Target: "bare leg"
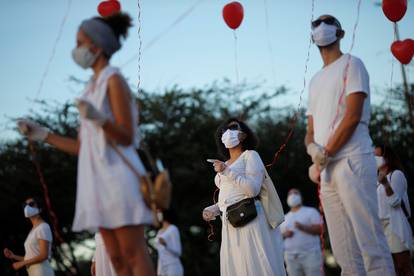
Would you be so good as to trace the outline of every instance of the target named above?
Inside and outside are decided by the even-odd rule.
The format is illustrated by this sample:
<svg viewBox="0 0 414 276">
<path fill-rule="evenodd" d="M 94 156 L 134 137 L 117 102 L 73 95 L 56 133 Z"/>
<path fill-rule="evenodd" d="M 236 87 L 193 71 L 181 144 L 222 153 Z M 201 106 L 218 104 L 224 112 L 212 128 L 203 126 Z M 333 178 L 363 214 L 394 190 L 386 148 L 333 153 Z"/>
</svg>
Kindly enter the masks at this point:
<svg viewBox="0 0 414 276">
<path fill-rule="evenodd" d="M 145 241 L 144 234 L 144 226 L 140 225 L 135 225 L 133 226 L 128 226 L 119 228 L 115 230 L 115 235 L 118 242 L 122 257 L 126 262 L 132 273 L 131 275 L 138 276 L 155 276 L 153 265 L 148 253 L 148 249 Z"/>
<path fill-rule="evenodd" d="M 105 246 L 107 253 L 110 258 L 112 264 L 118 276 L 133 276 L 132 271 L 128 264 L 128 263 L 121 253 L 121 249 L 116 236 L 116 229 L 106 229 L 100 228 L 100 232 L 104 241 Z"/>
</svg>

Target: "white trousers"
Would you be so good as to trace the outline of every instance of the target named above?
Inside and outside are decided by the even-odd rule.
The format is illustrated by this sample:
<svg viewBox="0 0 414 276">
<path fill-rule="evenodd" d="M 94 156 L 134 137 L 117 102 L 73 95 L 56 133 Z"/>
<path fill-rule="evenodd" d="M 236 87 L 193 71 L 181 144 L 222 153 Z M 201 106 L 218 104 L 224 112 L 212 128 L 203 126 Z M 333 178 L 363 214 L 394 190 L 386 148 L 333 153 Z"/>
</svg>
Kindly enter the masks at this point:
<svg viewBox="0 0 414 276">
<path fill-rule="evenodd" d="M 158 276 L 183 276 L 184 274 L 184 272 L 182 264 L 179 262 L 170 264 L 166 265 L 160 266 L 158 268 L 158 273 L 157 271 Z"/>
<path fill-rule="evenodd" d="M 27 274 L 30 276 L 53 276 L 55 275 L 53 270 L 50 265 L 48 261 L 44 261 L 44 262 L 31 265 L 27 268 Z"/>
<path fill-rule="evenodd" d="M 287 268 L 287 272 L 289 276 L 323 276 L 322 269 L 322 256 L 321 251 L 312 251 L 310 252 L 304 252 L 296 254 L 291 254 L 285 253 L 285 260 Z"/>
<path fill-rule="evenodd" d="M 378 214 L 376 187 L 376 163 L 373 154 L 365 154 L 346 157 L 331 163 L 321 174 L 321 192 L 323 207 L 327 223 L 330 240 L 335 258 L 342 270 L 341 275 L 360 276 L 358 275 L 382 276 L 395 275 L 392 259 Z"/>
</svg>

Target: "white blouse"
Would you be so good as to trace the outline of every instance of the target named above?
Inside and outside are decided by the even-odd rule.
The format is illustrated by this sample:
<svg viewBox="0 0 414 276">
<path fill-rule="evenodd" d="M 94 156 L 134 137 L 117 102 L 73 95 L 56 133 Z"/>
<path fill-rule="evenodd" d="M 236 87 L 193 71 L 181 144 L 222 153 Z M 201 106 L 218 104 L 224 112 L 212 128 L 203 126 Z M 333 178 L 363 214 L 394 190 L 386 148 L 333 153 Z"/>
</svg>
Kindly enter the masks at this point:
<svg viewBox="0 0 414 276">
<path fill-rule="evenodd" d="M 227 167 L 222 173 L 218 173 L 215 178 L 215 184 L 220 190 L 218 204 L 220 210 L 224 212 L 228 206 L 246 198 L 256 197 L 260 192 L 263 182 L 265 174 L 265 169 L 258 153 L 252 150 L 246 150 L 239 156 L 237 160 Z"/>
<path fill-rule="evenodd" d="M 396 170 L 386 176 L 394 193 L 391 196 L 387 196 L 384 186 L 378 182 L 377 187 L 378 207 L 380 220 L 389 220 L 390 222 L 391 231 L 400 238 L 403 243 L 410 249 L 412 245 L 412 231 L 407 218 L 402 208 L 402 202 L 403 202 L 407 210 L 409 216 L 411 216 L 411 211 L 407 191 L 407 181 L 402 171 Z"/>
</svg>

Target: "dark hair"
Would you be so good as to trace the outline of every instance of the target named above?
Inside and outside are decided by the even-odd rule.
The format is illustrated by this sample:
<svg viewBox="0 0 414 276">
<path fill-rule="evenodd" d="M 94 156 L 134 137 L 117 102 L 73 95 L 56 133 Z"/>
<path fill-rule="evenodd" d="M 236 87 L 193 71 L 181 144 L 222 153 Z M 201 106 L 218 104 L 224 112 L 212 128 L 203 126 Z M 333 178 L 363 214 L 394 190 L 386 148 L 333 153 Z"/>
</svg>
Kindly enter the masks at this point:
<svg viewBox="0 0 414 276">
<path fill-rule="evenodd" d="M 383 157 L 388 168 L 388 172 L 392 172 L 396 170 L 403 170 L 402 162 L 401 161 L 399 157 L 395 152 L 390 146 L 382 145 L 378 145 L 375 147 L 381 149 L 381 156 Z"/>
<path fill-rule="evenodd" d="M 216 142 L 217 148 L 219 153 L 223 158 L 228 159 L 230 158 L 229 150 L 225 147 L 221 140 L 224 131 L 230 123 L 235 122 L 239 124 L 242 132 L 246 134 L 246 138 L 242 141 L 241 146 L 242 144 L 242 150 L 256 150 L 256 149 L 258 145 L 258 139 L 251 129 L 247 126 L 247 124 L 240 120 L 236 118 L 230 118 L 220 125 L 216 131 Z"/>
<path fill-rule="evenodd" d="M 172 209 L 168 209 L 163 211 L 163 219 L 171 224 L 176 224 L 178 220 L 175 211 Z"/>
<path fill-rule="evenodd" d="M 128 30 L 132 25 L 132 20 L 130 16 L 126 13 L 121 12 L 105 17 L 96 17 L 96 19 L 98 19 L 102 21 L 108 25 L 113 31 L 118 40 L 122 39 L 121 38 L 121 37 L 125 39 L 126 38 L 128 34 Z"/>
</svg>

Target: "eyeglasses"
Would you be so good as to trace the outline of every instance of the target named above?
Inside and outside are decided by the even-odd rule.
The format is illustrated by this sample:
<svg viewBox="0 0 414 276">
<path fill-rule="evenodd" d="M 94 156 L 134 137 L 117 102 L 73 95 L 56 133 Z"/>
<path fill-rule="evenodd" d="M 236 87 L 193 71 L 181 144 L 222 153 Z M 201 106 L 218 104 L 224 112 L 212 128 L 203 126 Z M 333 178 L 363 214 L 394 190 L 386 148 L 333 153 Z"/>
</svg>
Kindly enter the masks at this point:
<svg viewBox="0 0 414 276">
<path fill-rule="evenodd" d="M 225 127 L 224 127 L 222 131 L 223 133 L 228 130 L 240 130 L 241 132 L 241 128 L 240 125 L 236 122 L 232 123 L 231 123 Z"/>
<path fill-rule="evenodd" d="M 27 206 L 33 207 L 37 207 L 35 206 L 37 205 L 35 201 L 28 201 L 30 202 L 26 202 L 22 204 L 23 208 Z"/>
<path fill-rule="evenodd" d="M 341 26 L 339 22 L 336 18 L 332 17 L 326 17 L 328 18 L 319 19 L 312 21 L 311 25 L 312 29 L 313 29 L 319 26 L 322 22 L 329 25 L 334 25 L 338 27 L 339 28 L 341 28 Z"/>
</svg>

